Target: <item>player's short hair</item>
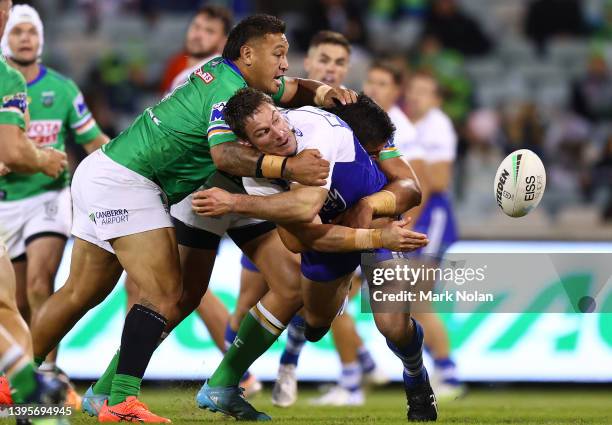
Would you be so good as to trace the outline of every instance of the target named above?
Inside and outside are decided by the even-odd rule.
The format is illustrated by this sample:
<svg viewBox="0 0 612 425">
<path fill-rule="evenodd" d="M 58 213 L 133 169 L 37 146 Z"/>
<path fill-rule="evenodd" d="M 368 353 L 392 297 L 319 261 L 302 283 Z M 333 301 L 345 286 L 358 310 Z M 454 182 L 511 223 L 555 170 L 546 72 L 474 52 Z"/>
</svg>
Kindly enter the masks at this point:
<svg viewBox="0 0 612 425">
<path fill-rule="evenodd" d="M 221 21 L 223 25 L 225 35 L 228 35 L 231 29 L 233 20 L 233 16 L 231 11 L 225 7 L 218 5 L 208 5 L 201 8 L 197 11 L 195 16 L 205 15 L 212 19 L 217 19 Z"/>
<path fill-rule="evenodd" d="M 378 60 L 370 64 L 369 71 L 376 70 L 381 70 L 391 75 L 393 81 L 396 85 L 401 86 L 403 82 L 404 75 L 402 71 L 398 66 L 391 62 L 387 60 Z"/>
<path fill-rule="evenodd" d="M 284 34 L 286 29 L 285 23 L 277 17 L 265 14 L 257 14 L 248 17 L 240 21 L 230 32 L 225 46 L 222 55 L 225 59 L 234 60 L 240 58 L 240 51 L 241 47 L 251 40 L 263 37 L 267 34 Z"/>
<path fill-rule="evenodd" d="M 268 95 L 254 88 L 247 87 L 239 90 L 230 98 L 223 109 L 224 119 L 226 123 L 239 138 L 247 140 L 245 125 L 248 118 L 252 117 L 263 103 L 267 103 L 274 105 L 272 98 Z"/>
<path fill-rule="evenodd" d="M 329 44 L 338 45 L 345 48 L 349 56 L 351 52 L 351 47 L 349 42 L 345 36 L 340 33 L 328 30 L 323 30 L 318 32 L 311 38 L 309 46 L 309 50 L 317 47 L 323 44 Z"/>
<path fill-rule="evenodd" d="M 326 110 L 336 115 L 348 124 L 364 148 L 369 151 L 379 148 L 381 144 L 392 138 L 395 131 L 395 127 L 387 113 L 369 97 L 362 93 L 358 95 L 357 102 L 344 105 L 340 105 L 330 108 L 326 108 Z"/>
</svg>

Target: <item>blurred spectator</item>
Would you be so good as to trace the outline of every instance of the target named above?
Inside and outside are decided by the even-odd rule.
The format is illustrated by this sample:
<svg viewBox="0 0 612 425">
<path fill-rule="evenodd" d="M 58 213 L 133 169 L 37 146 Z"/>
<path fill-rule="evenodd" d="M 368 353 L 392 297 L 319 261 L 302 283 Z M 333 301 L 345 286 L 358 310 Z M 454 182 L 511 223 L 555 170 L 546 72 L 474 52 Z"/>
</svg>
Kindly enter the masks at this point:
<svg viewBox="0 0 612 425">
<path fill-rule="evenodd" d="M 296 31 L 295 36 L 298 46 L 303 51 L 307 50 L 310 40 L 315 34 L 321 30 L 330 30 L 341 33 L 348 39 L 351 44 L 364 45 L 366 40 L 366 31 L 362 17 L 363 3 L 357 0 L 314 0 L 309 3 L 304 20 L 306 25 L 300 30 Z"/>
<path fill-rule="evenodd" d="M 578 114 L 595 124 L 601 123 L 603 121 L 612 119 L 612 78 L 605 59 L 602 54 L 596 53 L 589 58 L 586 74 L 573 83 L 571 108 Z"/>
<path fill-rule="evenodd" d="M 601 158 L 594 166 L 591 175 L 590 183 L 593 190 L 601 189 L 606 192 L 605 195 L 607 198 L 603 210 L 603 218 L 607 221 L 612 221 L 612 134 L 610 134 L 606 144 L 604 147 Z"/>
<path fill-rule="evenodd" d="M 530 3 L 526 14 L 525 29 L 527 36 L 533 40 L 541 52 L 545 51 L 547 41 L 551 38 L 557 36 L 582 36 L 587 34 L 588 30 L 588 26 L 584 17 L 581 5 L 579 0 L 535 0 Z"/>
<path fill-rule="evenodd" d="M 159 93 L 166 93 L 168 92 L 175 77 L 183 71 L 187 66 L 188 58 L 187 53 L 184 48 L 183 50 L 171 56 L 167 61 L 164 67 L 164 71 L 163 71 L 159 89 Z"/>
<path fill-rule="evenodd" d="M 460 10 L 456 0 L 433 0 L 431 7 L 425 22 L 424 35 L 434 35 L 442 44 L 446 48 L 455 50 L 466 56 L 477 56 L 484 55 L 490 52 L 492 48 L 492 42 L 480 27 L 477 21 Z"/>
</svg>

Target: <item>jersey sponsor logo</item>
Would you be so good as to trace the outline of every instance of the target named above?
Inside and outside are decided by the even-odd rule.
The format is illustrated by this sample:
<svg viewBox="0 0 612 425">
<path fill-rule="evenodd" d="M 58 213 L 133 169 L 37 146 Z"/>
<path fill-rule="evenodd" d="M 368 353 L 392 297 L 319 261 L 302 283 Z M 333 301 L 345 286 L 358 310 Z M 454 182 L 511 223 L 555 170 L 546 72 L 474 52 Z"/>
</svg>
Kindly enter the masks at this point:
<svg viewBox="0 0 612 425">
<path fill-rule="evenodd" d="M 347 207 L 346 202 L 338 190 L 335 188 L 329 191 L 326 199 L 321 211 L 325 213 L 338 212 L 344 211 Z"/>
<path fill-rule="evenodd" d="M 127 209 L 111 209 L 113 210 L 98 211 L 89 215 L 90 219 L 96 224 L 104 225 L 115 224 L 121 223 L 129 221 L 129 213 Z"/>
<path fill-rule="evenodd" d="M 47 107 L 51 107 L 53 105 L 55 98 L 55 92 L 53 91 L 46 91 L 41 93 L 41 101 L 43 106 Z"/>
<path fill-rule="evenodd" d="M 207 84 L 211 83 L 214 79 L 214 77 L 211 73 L 203 71 L 203 70 L 204 69 L 200 68 L 193 73 L 200 78 Z"/>
<path fill-rule="evenodd" d="M 211 111 L 209 122 L 224 120 L 223 109 L 225 108 L 226 102 L 220 102 L 213 105 Z"/>
<path fill-rule="evenodd" d="M 73 102 L 73 106 L 78 116 L 81 116 L 88 112 L 88 109 L 83 97 L 82 93 L 79 92 L 77 96 L 75 98 Z"/>
<path fill-rule="evenodd" d="M 27 133 L 29 138 L 35 141 L 38 146 L 47 146 L 54 145 L 58 140 L 59 133 L 61 132 L 62 126 L 62 120 L 34 120 L 30 122 Z"/>
<path fill-rule="evenodd" d="M 2 110 L 11 110 L 15 112 L 25 113 L 27 109 L 27 97 L 26 93 L 15 93 L 15 94 L 4 96 L 2 99 Z"/>
</svg>

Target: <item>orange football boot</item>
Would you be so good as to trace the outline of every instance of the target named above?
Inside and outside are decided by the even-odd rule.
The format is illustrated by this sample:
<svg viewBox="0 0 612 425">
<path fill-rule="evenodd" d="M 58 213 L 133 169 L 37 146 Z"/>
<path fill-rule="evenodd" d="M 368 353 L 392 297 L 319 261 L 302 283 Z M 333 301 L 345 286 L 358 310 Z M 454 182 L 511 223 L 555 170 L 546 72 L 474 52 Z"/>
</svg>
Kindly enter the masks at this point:
<svg viewBox="0 0 612 425">
<path fill-rule="evenodd" d="M 108 406 L 108 401 L 105 402 L 98 415 L 98 422 L 120 422 L 122 421 L 129 422 L 160 423 L 171 423 L 171 420 L 154 414 L 149 411 L 148 407 L 134 396 L 129 396 L 125 401 L 113 406 Z"/>
</svg>

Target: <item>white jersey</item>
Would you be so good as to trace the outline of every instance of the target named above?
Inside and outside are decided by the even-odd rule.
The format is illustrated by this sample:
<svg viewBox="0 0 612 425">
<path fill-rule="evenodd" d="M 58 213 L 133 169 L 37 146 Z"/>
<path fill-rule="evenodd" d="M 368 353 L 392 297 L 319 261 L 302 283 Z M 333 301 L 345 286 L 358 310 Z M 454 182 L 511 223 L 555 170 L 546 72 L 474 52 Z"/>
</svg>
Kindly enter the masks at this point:
<svg viewBox="0 0 612 425">
<path fill-rule="evenodd" d="M 283 115 L 287 118 L 290 124 L 294 129 L 297 142 L 297 153 L 307 149 L 318 149 L 324 159 L 330 162 L 330 176 L 332 176 L 336 161 L 349 162 L 355 160 L 355 146 L 353 132 L 334 115 L 323 110 L 311 106 L 301 107 L 301 108 L 283 111 Z M 243 184 L 248 194 L 255 195 L 268 195 L 285 190 L 272 181 L 264 178 L 257 178 L 243 177 Z M 324 187 L 329 190 L 332 178 L 328 178 Z"/>
<path fill-rule="evenodd" d="M 169 93 L 173 91 L 180 85 L 187 81 L 190 75 L 206 63 L 214 58 L 219 56 L 219 54 L 214 54 L 206 58 L 195 65 L 193 67 L 187 68 L 182 71 L 177 75 L 176 75 L 171 84 L 169 89 Z"/>
<path fill-rule="evenodd" d="M 328 196 L 319 214 L 325 224 L 364 197 L 381 190 L 387 181 L 385 176 L 374 163 L 347 125 L 335 115 L 314 107 L 308 106 L 297 109 L 284 111 L 285 115 L 294 129 L 296 136 L 298 153 L 306 149 L 318 149 L 323 158 L 330 162 L 330 172 L 325 187 L 329 192 Z M 286 184 L 263 179 L 243 178 L 243 184 L 247 192 L 252 195 L 270 195 L 287 189 Z"/>
<path fill-rule="evenodd" d="M 422 119 L 415 123 L 417 134 L 416 138 L 417 142 L 424 150 L 426 161 L 431 163 L 445 161 L 454 161 L 456 154 L 457 136 L 450 118 L 443 112 L 438 107 L 429 111 Z"/>
<path fill-rule="evenodd" d="M 416 129 L 401 109 L 395 104 L 387 113 L 396 129 L 393 138 L 393 142 L 402 154 L 407 160 L 420 159 L 424 159 L 425 155 L 425 152 L 423 148 L 416 140 Z"/>
</svg>

